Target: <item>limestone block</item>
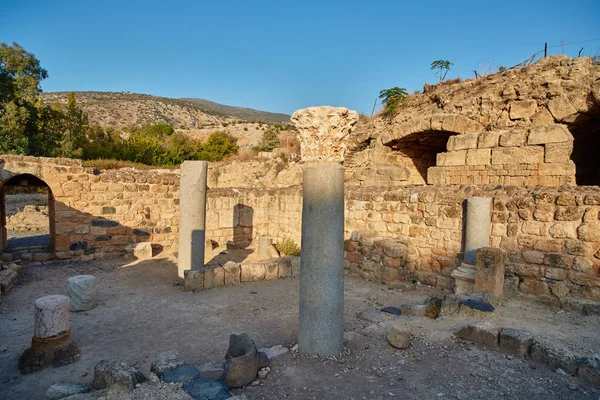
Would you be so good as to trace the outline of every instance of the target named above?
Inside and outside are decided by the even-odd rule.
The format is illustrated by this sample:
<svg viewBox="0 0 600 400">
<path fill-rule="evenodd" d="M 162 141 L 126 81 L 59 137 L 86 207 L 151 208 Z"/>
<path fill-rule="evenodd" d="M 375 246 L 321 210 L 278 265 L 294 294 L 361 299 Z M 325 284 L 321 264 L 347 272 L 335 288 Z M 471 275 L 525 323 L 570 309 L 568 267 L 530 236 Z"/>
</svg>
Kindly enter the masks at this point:
<svg viewBox="0 0 600 400">
<path fill-rule="evenodd" d="M 137 384 L 146 381 L 146 379 L 142 373 L 135 367 L 124 361 L 109 361 L 103 360 L 94 367 L 94 376 L 92 385 L 94 389 L 108 389 L 109 392 L 131 392 L 135 388 Z"/>
<path fill-rule="evenodd" d="M 534 339 L 532 334 L 528 331 L 519 329 L 509 328 L 505 328 L 500 331 L 499 336 L 499 347 L 500 351 L 513 355 L 517 357 L 522 357 L 528 354 Z"/>
<path fill-rule="evenodd" d="M 466 165 L 490 165 L 491 159 L 491 149 L 473 149 L 467 151 L 466 160 Z"/>
<path fill-rule="evenodd" d="M 170 350 L 159 353 L 151 364 L 150 371 L 156 374 L 160 379 L 166 371 L 174 369 L 183 365 L 184 361 L 180 354 L 175 350 Z"/>
<path fill-rule="evenodd" d="M 596 222 L 585 223 L 579 226 L 577 229 L 578 238 L 583 241 L 590 242 L 600 242 L 600 221 L 594 221 Z"/>
<path fill-rule="evenodd" d="M 540 146 L 529 146 L 525 147 L 500 147 L 492 149 L 492 165 L 505 164 L 536 164 L 543 163 L 544 157 L 544 148 Z"/>
<path fill-rule="evenodd" d="M 527 138 L 527 130 L 512 130 L 510 131 L 505 131 L 501 134 L 500 139 L 500 146 L 505 147 L 521 147 L 525 145 Z"/>
<path fill-rule="evenodd" d="M 223 265 L 224 275 L 224 282 L 225 286 L 233 286 L 241 284 L 241 276 L 240 265 L 234 262 L 230 261 Z"/>
<path fill-rule="evenodd" d="M 498 350 L 498 338 L 501 328 L 491 322 L 485 321 L 480 321 L 463 327 L 458 331 L 457 336 L 461 338 L 477 344 L 481 344 L 493 350 Z"/>
<path fill-rule="evenodd" d="M 95 308 L 97 304 L 96 287 L 96 278 L 91 275 L 81 275 L 77 276 L 71 277 L 67 280 L 67 294 L 69 298 L 71 311 L 86 311 Z"/>
<path fill-rule="evenodd" d="M 528 145 L 532 145 L 552 143 L 559 143 L 573 141 L 573 137 L 565 125 L 553 124 L 552 125 L 542 126 L 532 128 L 529 134 L 528 141 L 527 140 Z"/>
<path fill-rule="evenodd" d="M 84 385 L 71 382 L 56 382 L 50 386 L 45 395 L 45 400 L 57 400 L 69 397 L 74 395 L 86 393 L 90 390 L 88 387 Z M 76 397 L 72 397 L 73 399 Z"/>
<path fill-rule="evenodd" d="M 240 265 L 241 273 L 241 282 L 249 282 L 265 280 L 266 272 L 266 266 L 264 263 L 256 262 L 249 262 L 247 263 L 243 263 Z"/>
<path fill-rule="evenodd" d="M 152 258 L 152 244 L 149 242 L 140 242 L 138 243 L 133 243 L 126 246 L 126 250 L 131 252 L 134 257 L 139 260 L 144 260 Z"/>
<path fill-rule="evenodd" d="M 542 108 L 536 112 L 531 118 L 532 123 L 537 126 L 548 125 L 555 123 L 554 118 L 550 112 L 546 108 Z"/>
<path fill-rule="evenodd" d="M 438 153 L 436 157 L 436 166 L 460 166 L 465 165 L 466 161 L 466 150 L 461 150 L 459 151 L 453 151 L 445 153 Z"/>
<path fill-rule="evenodd" d="M 0 293 L 5 294 L 14 284 L 18 278 L 18 273 L 11 269 L 8 269 L 0 271 Z"/>
<path fill-rule="evenodd" d="M 550 143 L 545 145 L 545 157 L 544 161 L 547 163 L 566 163 L 570 161 L 570 157 L 573 150 L 573 142 L 565 142 L 563 143 Z"/>
<path fill-rule="evenodd" d="M 531 358 L 533 362 L 548 367 L 553 370 L 560 368 L 570 374 L 576 374 L 579 366 L 580 360 L 577 356 L 565 348 L 561 348 L 550 344 L 534 343 L 531 348 Z"/>
<path fill-rule="evenodd" d="M 548 102 L 547 106 L 549 110 L 552 115 L 557 121 L 561 121 L 572 115 L 577 113 L 577 110 L 574 108 L 566 97 L 561 97 L 552 99 Z"/>
<path fill-rule="evenodd" d="M 514 101 L 510 103 L 509 118 L 512 120 L 522 119 L 531 117 L 537 110 L 537 100 L 521 100 L 519 101 Z"/>
<path fill-rule="evenodd" d="M 499 143 L 499 139 L 502 132 L 500 131 L 484 131 L 479 137 L 478 148 L 489 148 L 498 147 Z"/>
<path fill-rule="evenodd" d="M 451 136 L 448 140 L 447 145 L 447 149 L 449 152 L 452 151 L 464 150 L 477 148 L 479 137 L 480 133 L 468 133 L 464 134 Z"/>
<path fill-rule="evenodd" d="M 502 296 L 503 291 L 504 281 L 505 253 L 499 249 L 485 247 L 478 250 L 477 253 L 475 267 L 475 279 L 474 292 L 488 293 L 496 297 Z"/>
<path fill-rule="evenodd" d="M 204 270 L 185 270 L 184 273 L 184 291 L 200 290 L 204 289 Z"/>
<path fill-rule="evenodd" d="M 66 296 L 60 295 L 49 295 L 36 300 L 35 306 L 34 329 L 34 337 L 42 339 L 54 337 L 68 332 L 70 328 L 69 321 L 69 300 Z"/>
</svg>

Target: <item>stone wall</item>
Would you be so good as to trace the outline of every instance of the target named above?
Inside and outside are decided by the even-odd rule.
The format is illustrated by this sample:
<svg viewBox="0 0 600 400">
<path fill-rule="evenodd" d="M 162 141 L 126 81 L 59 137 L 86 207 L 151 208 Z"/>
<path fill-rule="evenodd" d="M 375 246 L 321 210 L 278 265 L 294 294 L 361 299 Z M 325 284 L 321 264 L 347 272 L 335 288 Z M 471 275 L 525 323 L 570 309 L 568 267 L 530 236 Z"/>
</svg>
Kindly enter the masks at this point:
<svg viewBox="0 0 600 400">
<path fill-rule="evenodd" d="M 163 170 L 144 171 L 125 169 L 101 171 L 83 167 L 80 160 L 42 158 L 4 155 L 0 157 L 0 179 L 2 186 L 11 178 L 26 174 L 30 174 L 44 181 L 49 187 L 54 200 L 49 211 L 51 233 L 56 258 L 79 258 L 86 259 L 124 253 L 128 244 L 139 242 L 151 242 L 155 248 L 173 252 L 177 245 L 179 209 L 179 174 Z"/>
<path fill-rule="evenodd" d="M 454 285 L 450 274 L 461 257 L 464 230 L 463 211 L 465 198 L 472 196 L 493 197 L 491 246 L 507 252 L 507 289 L 550 299 L 585 298 L 600 300 L 600 279 L 598 272 L 600 265 L 600 187 L 572 188 L 536 188 L 477 186 L 420 187 L 373 190 L 359 187 L 347 188 L 346 236 L 361 237 L 368 233 L 369 241 L 393 239 L 406 245 L 406 254 L 402 259 L 402 268 L 415 274 L 420 282 L 449 289 Z M 347 252 L 347 260 L 352 263 L 351 267 L 373 269 L 372 261 L 389 268 L 379 251 L 373 259 L 370 249 L 363 253 Z M 348 246 L 354 248 L 365 247 L 365 243 L 354 238 Z M 389 282 L 389 273 L 384 280 L 381 275 L 372 275 L 373 279 Z M 393 261 L 397 269 L 399 264 Z"/>
</svg>

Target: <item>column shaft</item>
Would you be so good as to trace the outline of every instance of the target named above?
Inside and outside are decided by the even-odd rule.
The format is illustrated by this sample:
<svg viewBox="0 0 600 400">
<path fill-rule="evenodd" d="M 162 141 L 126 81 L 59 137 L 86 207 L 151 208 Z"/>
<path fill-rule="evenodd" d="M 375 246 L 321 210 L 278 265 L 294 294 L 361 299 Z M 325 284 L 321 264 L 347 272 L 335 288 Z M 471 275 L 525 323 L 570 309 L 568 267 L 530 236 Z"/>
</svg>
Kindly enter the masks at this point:
<svg viewBox="0 0 600 400">
<path fill-rule="evenodd" d="M 179 236 L 178 269 L 178 274 L 183 279 L 185 270 L 198 270 L 203 268 L 204 264 L 206 207 L 207 177 L 208 164 L 204 161 L 184 161 L 181 166 L 180 185 L 180 213 Z"/>
<path fill-rule="evenodd" d="M 467 199 L 466 216 L 466 225 L 464 255 L 464 261 L 469 264 L 475 264 L 477 250 L 483 247 L 489 247 L 490 243 L 491 219 L 491 198 L 487 197 L 471 197 Z"/>
<path fill-rule="evenodd" d="M 344 257 L 344 168 L 340 163 L 316 161 L 305 163 L 303 174 L 302 243 L 300 282 L 299 350 L 304 353 L 322 356 L 334 356 L 342 351 L 343 339 Z"/>
</svg>

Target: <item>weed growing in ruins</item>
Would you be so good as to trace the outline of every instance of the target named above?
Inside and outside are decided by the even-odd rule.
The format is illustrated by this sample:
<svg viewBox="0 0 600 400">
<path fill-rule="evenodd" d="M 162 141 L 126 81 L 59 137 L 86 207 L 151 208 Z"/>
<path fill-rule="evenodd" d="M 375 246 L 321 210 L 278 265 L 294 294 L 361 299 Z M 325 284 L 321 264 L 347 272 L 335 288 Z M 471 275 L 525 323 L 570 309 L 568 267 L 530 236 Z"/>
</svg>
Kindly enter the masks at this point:
<svg viewBox="0 0 600 400">
<path fill-rule="evenodd" d="M 282 241 L 278 242 L 275 246 L 280 253 L 284 255 L 295 256 L 299 256 L 301 251 L 300 248 L 292 238 L 286 236 Z"/>
<path fill-rule="evenodd" d="M 382 99 L 382 103 L 384 107 L 385 112 L 391 116 L 395 115 L 397 111 L 401 104 L 404 104 L 406 97 L 408 93 L 405 88 L 393 87 L 393 88 L 381 90 L 379 94 L 379 98 Z"/>
</svg>

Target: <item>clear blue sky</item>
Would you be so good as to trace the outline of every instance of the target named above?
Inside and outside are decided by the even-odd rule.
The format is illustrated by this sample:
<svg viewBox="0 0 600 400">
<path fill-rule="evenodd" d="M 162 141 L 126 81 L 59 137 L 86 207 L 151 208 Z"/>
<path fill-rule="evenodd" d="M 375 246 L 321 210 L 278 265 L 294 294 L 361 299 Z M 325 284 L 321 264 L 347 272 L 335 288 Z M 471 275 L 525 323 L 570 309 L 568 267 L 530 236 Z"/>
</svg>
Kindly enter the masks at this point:
<svg viewBox="0 0 600 400">
<path fill-rule="evenodd" d="M 554 45 L 600 38 L 600 0 L 444 1 L 324 1 L 202 0 L 192 1 L 64 0 L 42 1 L 0 0 L 0 42 L 17 42 L 36 55 L 51 76 L 41 84 L 44 91 L 128 91 L 170 97 L 199 97 L 226 104 L 287 113 L 311 105 L 344 106 L 368 114 L 380 89 L 396 86 L 404 87 L 410 91 L 422 89 L 423 83 L 436 81 L 429 64 L 436 59 L 447 59 L 455 64 L 448 77 L 470 77 L 473 70 L 515 65 L 543 48 L 544 42 Z M 566 54 L 574 56 L 582 45 L 586 54 L 600 50 L 600 40 L 565 47 Z M 550 48 L 552 53 L 561 52 L 561 47 Z"/>
</svg>

